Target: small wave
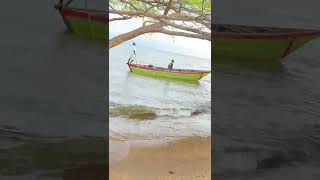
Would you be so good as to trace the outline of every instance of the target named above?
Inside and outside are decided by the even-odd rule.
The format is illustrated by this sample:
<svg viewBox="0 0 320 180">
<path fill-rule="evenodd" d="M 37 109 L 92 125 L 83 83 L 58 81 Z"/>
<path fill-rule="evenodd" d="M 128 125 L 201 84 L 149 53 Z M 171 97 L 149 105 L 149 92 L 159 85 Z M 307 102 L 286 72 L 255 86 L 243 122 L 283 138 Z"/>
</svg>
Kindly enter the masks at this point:
<svg viewBox="0 0 320 180">
<path fill-rule="evenodd" d="M 111 109 L 110 108 L 109 114 L 111 117 L 124 116 L 129 118 L 130 119 L 147 120 L 151 120 L 157 118 L 156 109 L 140 105 L 130 105 L 128 106 L 118 106 Z"/>
<path fill-rule="evenodd" d="M 127 117 L 128 119 L 145 120 L 152 120 L 158 117 L 166 117 L 177 118 L 194 116 L 211 113 L 211 108 L 206 106 L 201 107 L 197 108 L 157 108 L 149 107 L 141 105 L 117 105 L 113 104 L 113 107 L 110 108 L 109 113 L 110 117 Z"/>
</svg>

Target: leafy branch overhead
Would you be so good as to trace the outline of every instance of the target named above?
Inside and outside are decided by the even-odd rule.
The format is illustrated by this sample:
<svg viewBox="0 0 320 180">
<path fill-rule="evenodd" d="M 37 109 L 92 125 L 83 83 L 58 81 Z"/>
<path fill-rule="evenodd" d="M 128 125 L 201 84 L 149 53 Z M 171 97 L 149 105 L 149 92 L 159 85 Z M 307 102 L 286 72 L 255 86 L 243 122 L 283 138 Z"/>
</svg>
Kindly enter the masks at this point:
<svg viewBox="0 0 320 180">
<path fill-rule="evenodd" d="M 113 38 L 109 42 L 109 48 L 115 47 L 125 41 L 146 33 L 160 33 L 177 36 L 181 36 L 206 40 L 211 41 L 211 1 L 207 0 L 109 0 L 109 14 L 114 14 L 115 18 L 109 19 L 109 22 L 129 19 L 134 18 L 143 18 L 143 26 L 130 32 L 125 33 Z"/>
</svg>

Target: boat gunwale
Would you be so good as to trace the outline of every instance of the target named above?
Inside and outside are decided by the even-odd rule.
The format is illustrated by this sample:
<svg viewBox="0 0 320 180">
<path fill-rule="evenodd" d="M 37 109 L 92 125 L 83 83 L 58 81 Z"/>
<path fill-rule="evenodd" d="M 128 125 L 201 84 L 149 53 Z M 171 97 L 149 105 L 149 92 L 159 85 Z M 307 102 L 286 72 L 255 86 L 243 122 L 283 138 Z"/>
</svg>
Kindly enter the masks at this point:
<svg viewBox="0 0 320 180">
<path fill-rule="evenodd" d="M 239 25 L 234 25 L 232 26 L 245 28 L 268 29 L 276 29 L 286 31 L 292 31 L 290 32 L 251 32 L 253 33 L 245 32 L 226 32 L 212 31 L 212 37 L 215 38 L 237 39 L 288 39 L 304 37 L 320 36 L 320 30 L 303 29 L 283 28 L 270 27 L 266 27 Z M 224 27 L 222 26 L 227 26 L 227 24 L 215 24 Z"/>
<path fill-rule="evenodd" d="M 208 74 L 212 71 L 196 70 L 180 69 L 178 69 L 183 71 L 175 71 L 174 69 L 170 71 L 170 70 L 167 69 L 169 68 L 164 68 L 155 66 L 151 67 L 148 67 L 144 65 L 138 64 L 128 64 L 129 67 L 134 67 L 144 69 L 156 71 L 172 73 L 179 74 L 202 74 L 200 75 L 207 74 Z"/>
<path fill-rule="evenodd" d="M 270 34 L 264 33 L 266 34 L 259 34 L 241 33 L 225 33 L 219 32 L 217 33 L 213 32 L 212 35 L 213 38 L 217 38 L 234 39 L 266 39 L 264 40 L 271 39 L 289 39 L 294 38 L 307 37 L 320 36 L 320 31 L 318 32 L 300 32 L 288 33 Z"/>
<path fill-rule="evenodd" d="M 67 7 L 63 6 L 59 11 L 62 16 L 80 17 L 81 18 L 89 18 L 90 16 L 91 20 L 93 20 L 105 23 L 108 22 L 108 15 L 107 11 L 92 10 L 88 9 L 77 8 Z"/>
</svg>

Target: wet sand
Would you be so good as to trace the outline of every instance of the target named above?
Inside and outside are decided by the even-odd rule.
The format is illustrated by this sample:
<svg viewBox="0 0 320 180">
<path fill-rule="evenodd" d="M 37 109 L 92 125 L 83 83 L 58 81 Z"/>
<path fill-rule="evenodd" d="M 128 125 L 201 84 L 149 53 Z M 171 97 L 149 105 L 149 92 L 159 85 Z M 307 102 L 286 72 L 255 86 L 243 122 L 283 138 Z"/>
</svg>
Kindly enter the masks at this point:
<svg viewBox="0 0 320 180">
<path fill-rule="evenodd" d="M 110 165 L 109 174 L 109 179 L 112 180 L 167 180 L 175 179 L 194 180 L 206 180 L 211 179 L 211 137 L 204 138 L 200 137 L 192 137 L 165 144 L 150 147 L 142 146 L 137 146 L 129 147 L 125 141 L 114 141 L 110 143 L 110 153 L 109 151 L 110 158 L 114 160 Z M 127 148 L 128 151 L 127 156 L 123 157 L 123 151 L 125 154 Z M 120 160 L 115 157 L 120 157 L 121 155 L 123 158 Z"/>
</svg>

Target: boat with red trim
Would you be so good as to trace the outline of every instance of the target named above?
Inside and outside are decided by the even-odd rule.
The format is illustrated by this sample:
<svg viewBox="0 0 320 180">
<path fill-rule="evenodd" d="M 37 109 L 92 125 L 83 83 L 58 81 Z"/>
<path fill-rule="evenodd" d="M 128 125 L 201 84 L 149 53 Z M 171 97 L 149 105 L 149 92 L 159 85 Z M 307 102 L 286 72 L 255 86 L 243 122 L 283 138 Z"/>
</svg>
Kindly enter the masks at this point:
<svg viewBox="0 0 320 180">
<path fill-rule="evenodd" d="M 83 37 L 92 39 L 96 39 L 107 40 L 108 34 L 107 30 L 108 22 L 108 14 L 106 10 L 95 10 L 101 8 L 99 9 L 105 8 L 105 4 L 99 4 L 91 0 L 89 5 L 86 0 L 81 3 L 79 1 L 69 0 L 68 1 L 64 0 L 60 0 L 58 4 L 54 6 L 59 12 L 68 30 L 77 35 Z M 83 2 L 85 7 L 86 8 L 79 8 L 83 6 Z M 88 6 L 96 8 L 89 9 Z"/>
<path fill-rule="evenodd" d="M 271 60 L 277 60 L 282 59 L 301 47 L 305 44 L 314 39 L 320 36 L 320 30 L 300 29 L 281 28 L 269 27 L 248 26 L 242 25 L 214 24 L 212 26 L 213 47 L 212 45 L 213 57 L 231 57 L 239 59 L 243 58 L 248 59 Z"/>
<path fill-rule="evenodd" d="M 129 63 L 128 62 L 128 66 L 131 72 L 138 74 L 155 77 L 166 78 L 178 80 L 192 81 L 196 81 L 199 80 L 204 77 L 210 73 L 210 71 L 199 70 L 179 69 L 175 69 L 169 70 L 168 68 L 158 67 L 150 65 L 146 65 Z"/>
</svg>

